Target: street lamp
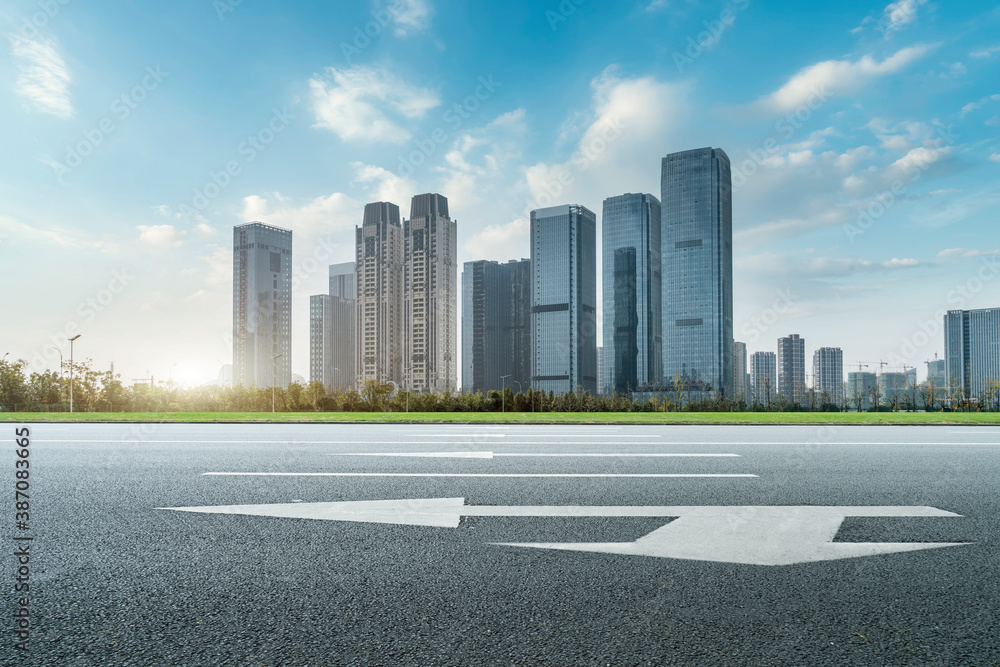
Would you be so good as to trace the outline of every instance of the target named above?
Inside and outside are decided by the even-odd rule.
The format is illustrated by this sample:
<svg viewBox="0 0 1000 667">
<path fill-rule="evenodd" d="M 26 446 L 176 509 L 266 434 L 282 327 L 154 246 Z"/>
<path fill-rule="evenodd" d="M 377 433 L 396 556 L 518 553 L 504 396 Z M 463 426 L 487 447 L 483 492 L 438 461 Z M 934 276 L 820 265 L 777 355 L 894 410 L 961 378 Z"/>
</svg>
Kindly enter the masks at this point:
<svg viewBox="0 0 1000 667">
<path fill-rule="evenodd" d="M 57 351 L 60 357 L 60 380 L 63 376 L 63 357 L 60 349 L 51 345 L 49 349 L 53 349 Z"/>
<path fill-rule="evenodd" d="M 67 340 L 70 342 L 71 350 L 70 373 L 70 378 L 71 382 L 70 387 L 70 410 L 71 414 L 74 411 L 73 406 L 73 400 L 74 378 L 73 371 L 74 373 L 73 360 L 73 342 L 82 336 L 79 334 Z"/>
<path fill-rule="evenodd" d="M 276 368 L 276 363 L 277 359 L 282 357 L 284 354 L 279 354 L 272 357 L 273 366 L 272 383 L 272 413 L 276 412 L 275 411 L 275 396 Z"/>
<path fill-rule="evenodd" d="M 502 382 L 502 413 L 506 412 L 505 411 L 505 382 L 506 378 L 510 377 L 509 373 L 508 375 L 501 376 Z"/>
</svg>

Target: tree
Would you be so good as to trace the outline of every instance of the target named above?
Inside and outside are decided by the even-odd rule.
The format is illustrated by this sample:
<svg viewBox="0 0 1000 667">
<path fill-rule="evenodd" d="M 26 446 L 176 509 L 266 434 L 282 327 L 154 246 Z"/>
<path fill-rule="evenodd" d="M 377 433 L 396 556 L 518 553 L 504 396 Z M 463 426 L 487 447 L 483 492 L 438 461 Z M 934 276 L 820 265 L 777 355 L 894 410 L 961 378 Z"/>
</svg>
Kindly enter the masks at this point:
<svg viewBox="0 0 1000 667">
<path fill-rule="evenodd" d="M 385 403 L 393 391 L 393 387 L 390 383 L 381 382 L 377 380 L 366 380 L 362 386 L 361 395 L 369 411 L 373 412 L 382 410 Z"/>
<path fill-rule="evenodd" d="M 42 373 L 32 373 L 28 381 L 29 395 L 29 402 L 47 407 L 64 402 L 63 396 L 66 389 L 66 382 L 54 371 L 46 371 Z"/>
<path fill-rule="evenodd" d="M 17 404 L 26 403 L 29 397 L 28 387 L 25 381 L 24 370 L 28 363 L 23 360 L 12 362 L 0 361 L 0 406 L 9 406 L 1 409 L 16 409 Z"/>
</svg>

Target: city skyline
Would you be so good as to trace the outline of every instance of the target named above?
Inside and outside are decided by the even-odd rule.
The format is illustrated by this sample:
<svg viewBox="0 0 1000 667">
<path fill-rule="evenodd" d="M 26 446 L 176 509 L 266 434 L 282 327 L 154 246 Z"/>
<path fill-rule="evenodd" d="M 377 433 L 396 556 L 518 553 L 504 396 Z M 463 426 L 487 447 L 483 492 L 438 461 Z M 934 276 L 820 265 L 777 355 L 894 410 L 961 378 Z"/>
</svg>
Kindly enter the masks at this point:
<svg viewBox="0 0 1000 667">
<path fill-rule="evenodd" d="M 242 3 L 221 15 L 209 5 L 186 2 L 105 16 L 89 5 L 64 5 L 36 26 L 37 4 L 20 1 L 4 11 L 12 40 L 0 56 L 10 86 L 0 98 L 0 116 L 9 128 L 1 172 L 0 257 L 12 274 L 35 276 L 11 295 L 10 309 L 25 313 L 28 326 L 2 326 L 3 351 L 41 367 L 56 368 L 70 328 L 84 332 L 75 353 L 100 368 L 116 367 L 126 382 L 151 375 L 189 385 L 214 379 L 232 354 L 230 228 L 255 220 L 294 230 L 292 372 L 309 376 L 309 296 L 325 292 L 326 265 L 353 259 L 350 235 L 365 201 L 404 201 L 419 192 L 443 192 L 462 221 L 457 262 L 528 256 L 527 210 L 572 201 L 599 212 L 602 199 L 623 192 L 658 192 L 657 163 L 664 154 L 701 145 L 724 146 L 734 165 L 734 337 L 755 351 L 787 331 L 842 348 L 848 369 L 860 358 L 917 366 L 944 353 L 942 319 L 947 310 L 993 307 L 991 286 L 1000 270 L 991 233 L 997 210 L 997 65 L 998 8 L 979 1 L 946 7 L 920 2 L 901 14 L 874 3 L 846 2 L 833 11 L 805 5 L 781 9 L 782 40 L 763 50 L 756 41 L 774 27 L 774 11 L 754 4 L 739 9 L 721 33 L 701 35 L 719 20 L 719 7 L 646 2 L 579 6 L 567 16 L 524 2 L 465 9 L 452 3 L 413 1 L 414 13 L 391 14 L 362 48 L 353 42 L 382 4 L 281 8 L 295 29 L 273 30 L 274 3 Z M 512 45 L 506 60 L 484 52 L 474 36 L 481 28 Z M 182 20 L 196 46 L 182 49 L 157 29 Z M 48 75 L 54 87 L 21 85 L 34 72 Z"/>
</svg>

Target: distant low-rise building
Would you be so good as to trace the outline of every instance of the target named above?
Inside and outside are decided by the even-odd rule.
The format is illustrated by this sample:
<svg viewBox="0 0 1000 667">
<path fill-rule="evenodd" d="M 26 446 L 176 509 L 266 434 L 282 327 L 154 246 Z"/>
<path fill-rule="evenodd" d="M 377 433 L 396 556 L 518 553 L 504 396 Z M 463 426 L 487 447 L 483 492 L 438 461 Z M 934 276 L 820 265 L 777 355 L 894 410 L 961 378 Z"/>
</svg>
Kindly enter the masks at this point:
<svg viewBox="0 0 1000 667">
<path fill-rule="evenodd" d="M 867 372 L 852 372 L 848 374 L 847 395 L 847 400 L 850 406 L 857 410 L 859 406 L 862 411 L 871 409 L 873 407 L 872 396 L 872 391 L 879 386 L 878 378 L 875 373 Z"/>
</svg>

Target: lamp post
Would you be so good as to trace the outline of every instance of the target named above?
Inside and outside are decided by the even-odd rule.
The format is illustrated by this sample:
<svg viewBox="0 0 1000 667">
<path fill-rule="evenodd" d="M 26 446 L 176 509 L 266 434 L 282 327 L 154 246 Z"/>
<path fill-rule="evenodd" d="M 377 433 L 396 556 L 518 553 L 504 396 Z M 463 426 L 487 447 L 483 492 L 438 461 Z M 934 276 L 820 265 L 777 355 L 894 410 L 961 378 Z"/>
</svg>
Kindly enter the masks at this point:
<svg viewBox="0 0 1000 667">
<path fill-rule="evenodd" d="M 273 366 L 272 383 L 272 413 L 276 412 L 275 411 L 275 394 L 276 372 L 276 363 L 277 359 L 283 356 L 283 354 L 279 354 L 272 357 Z"/>
<path fill-rule="evenodd" d="M 73 342 L 82 336 L 79 334 L 67 340 L 70 342 L 71 349 L 70 372 L 70 412 L 74 412 L 73 402 L 74 380 L 73 351 Z"/>
<path fill-rule="evenodd" d="M 501 376 L 502 382 L 502 413 L 506 412 L 505 411 L 505 382 L 506 378 L 510 377 L 509 373 L 508 375 Z"/>
<path fill-rule="evenodd" d="M 57 351 L 60 357 L 60 378 L 62 378 L 63 374 L 63 357 L 60 349 L 54 346 L 50 346 L 49 350 L 50 349 L 53 349 Z"/>
</svg>

